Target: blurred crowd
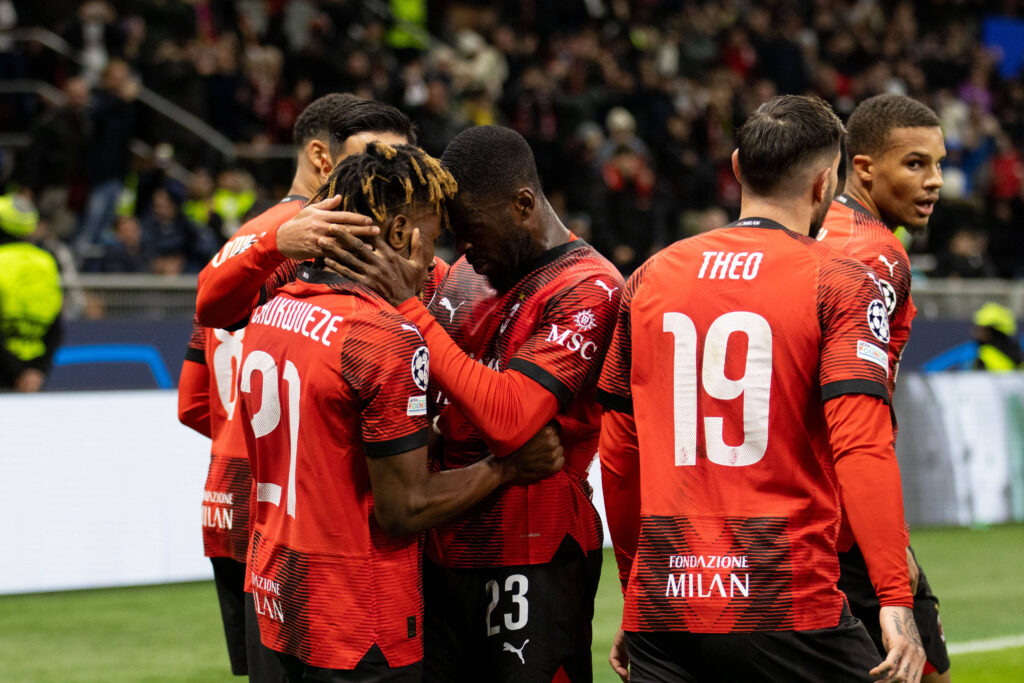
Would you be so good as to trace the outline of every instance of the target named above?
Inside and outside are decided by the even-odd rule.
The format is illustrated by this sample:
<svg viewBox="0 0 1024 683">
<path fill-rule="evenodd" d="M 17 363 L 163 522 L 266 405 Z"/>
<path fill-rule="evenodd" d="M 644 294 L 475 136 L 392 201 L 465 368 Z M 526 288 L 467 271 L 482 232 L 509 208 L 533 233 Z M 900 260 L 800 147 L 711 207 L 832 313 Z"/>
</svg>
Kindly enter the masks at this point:
<svg viewBox="0 0 1024 683">
<path fill-rule="evenodd" d="M 682 236 L 719 226 L 738 211 L 739 190 L 729 164 L 735 128 L 764 100 L 778 93 L 815 93 L 829 101 L 844 119 L 860 100 L 880 92 L 900 92 L 933 106 L 942 119 L 948 151 L 943 196 L 927 236 L 905 236 L 916 261 L 934 276 L 1024 277 L 1024 242 L 1017 233 L 1024 216 L 1024 78 L 1001 61 L 1005 55 L 986 37 L 988 22 L 1020 16 L 1024 3 L 1011 0 L 768 0 L 461 0 L 143 0 L 25 3 L 0 0 L 0 28 L 40 26 L 62 35 L 78 58 L 66 59 L 34 42 L 0 41 L 0 77 L 43 80 L 63 89 L 65 104 L 50 107 L 34 95 L 2 96 L 0 126 L 9 130 L 30 124 L 31 143 L 0 163 L 1 178 L 34 200 L 50 237 L 70 245 L 79 264 L 89 271 L 195 272 L 247 214 L 284 195 L 292 169 L 288 161 L 259 160 L 258 151 L 291 143 L 291 125 L 307 103 L 328 92 L 345 91 L 394 104 L 414 118 L 422 147 L 438 156 L 455 133 L 470 125 L 501 123 L 521 132 L 534 149 L 546 191 L 569 226 L 607 254 L 626 274 L 652 252 Z M 138 99 L 141 86 L 181 106 L 251 153 L 244 161 L 228 163 L 215 151 Z"/>
</svg>

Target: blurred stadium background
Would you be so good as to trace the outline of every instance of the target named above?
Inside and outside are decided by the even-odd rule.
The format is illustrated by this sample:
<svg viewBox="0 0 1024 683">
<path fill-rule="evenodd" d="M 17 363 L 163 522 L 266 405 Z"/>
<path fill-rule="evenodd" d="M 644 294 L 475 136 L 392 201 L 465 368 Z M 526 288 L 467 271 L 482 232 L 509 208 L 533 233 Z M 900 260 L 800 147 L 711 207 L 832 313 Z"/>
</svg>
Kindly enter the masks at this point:
<svg viewBox="0 0 1024 683">
<path fill-rule="evenodd" d="M 463 127 L 488 123 L 510 125 L 531 141 L 550 199 L 572 229 L 591 241 L 627 273 L 652 252 L 678 238 L 722 224 L 737 211 L 738 191 L 728 166 L 733 131 L 760 102 L 777 93 L 817 93 L 845 117 L 862 98 L 881 92 L 906 92 L 939 112 L 949 152 L 942 198 L 926 235 L 901 235 L 912 257 L 917 316 L 897 400 L 906 504 L 919 556 L 940 598 L 949 642 L 993 649 L 953 656 L 957 681 L 1024 681 L 1024 592 L 1019 582 L 1024 544 L 1024 375 L 967 372 L 976 357 L 974 314 L 985 302 L 997 302 L 1018 319 L 1024 311 L 1024 77 L 1024 3 L 1011 0 L 807 1 L 562 0 L 558 2 L 463 0 L 163 0 L 0 2 L 0 189 L 38 209 L 39 225 L 32 239 L 56 255 L 62 271 L 65 334 L 44 393 L 33 397 L 0 395 L 0 475 L 6 547 L 0 558 L 0 605 L 0 680 L 227 680 L 212 583 L 175 583 L 206 578 L 199 533 L 199 502 L 208 445 L 175 422 L 173 389 L 189 333 L 197 270 L 243 219 L 285 195 L 293 168 L 291 124 L 307 102 L 328 92 L 348 91 L 397 105 L 417 122 L 421 145 L 436 156 Z M 620 603 L 609 554 L 595 622 L 595 672 L 610 681 L 604 661 Z M 170 585 L 58 593 L 40 591 L 161 583 Z M 108 214 L 85 216 L 89 200 L 111 207 Z"/>
</svg>

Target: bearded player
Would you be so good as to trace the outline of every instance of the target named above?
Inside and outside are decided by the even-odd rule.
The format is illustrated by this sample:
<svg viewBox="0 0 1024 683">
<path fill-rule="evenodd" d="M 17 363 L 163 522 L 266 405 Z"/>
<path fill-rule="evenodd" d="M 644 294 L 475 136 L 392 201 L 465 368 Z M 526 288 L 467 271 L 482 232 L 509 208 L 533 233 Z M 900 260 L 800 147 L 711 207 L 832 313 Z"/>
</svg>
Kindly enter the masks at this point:
<svg viewBox="0 0 1024 683">
<path fill-rule="evenodd" d="M 845 192 L 834 200 L 817 238 L 869 267 L 876 275 L 883 292 L 890 321 L 888 345 L 888 385 L 891 399 L 901 355 L 910 335 L 911 324 L 916 311 L 910 293 L 911 277 L 908 254 L 893 231 L 901 225 L 914 233 L 925 230 L 943 184 L 941 166 L 946 154 L 939 118 L 930 108 L 904 95 L 886 94 L 867 99 L 854 110 L 847 127 L 847 179 Z M 909 546 L 907 553 L 914 599 L 914 615 L 928 656 L 924 680 L 933 683 L 950 680 L 950 664 L 938 611 L 938 601 Z M 884 651 L 878 624 L 879 603 L 871 585 L 860 548 L 855 544 L 847 526 L 843 529 L 839 542 L 841 572 L 839 586 L 849 599 L 853 613 L 865 623 L 879 651 Z"/>
<path fill-rule="evenodd" d="M 818 98 L 783 96 L 764 102 L 738 131 L 732 167 L 742 189 L 739 221 L 672 245 L 648 260 L 627 282 L 615 334 L 598 384 L 604 412 L 600 449 L 608 521 L 625 596 L 622 629 L 614 641 L 611 663 L 623 680 L 644 681 L 918 681 L 924 657 L 910 607 L 899 469 L 892 446 L 886 379 L 886 315 L 877 283 L 865 267 L 812 239 L 834 197 L 843 126 L 827 104 Z M 836 586 L 839 570 L 836 555 L 841 491 L 852 529 L 864 548 L 871 579 L 882 604 L 880 618 L 889 654 L 881 658 Z"/>
</svg>

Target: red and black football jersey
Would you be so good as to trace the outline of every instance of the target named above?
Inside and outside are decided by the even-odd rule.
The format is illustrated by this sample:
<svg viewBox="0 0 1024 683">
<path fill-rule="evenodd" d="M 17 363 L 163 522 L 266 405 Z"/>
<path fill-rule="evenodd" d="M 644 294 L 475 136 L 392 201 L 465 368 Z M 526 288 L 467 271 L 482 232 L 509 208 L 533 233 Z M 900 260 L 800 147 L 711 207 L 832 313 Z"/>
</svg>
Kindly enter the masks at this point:
<svg viewBox="0 0 1024 683">
<path fill-rule="evenodd" d="M 911 296 L 911 272 L 909 258 L 903 245 L 884 222 L 877 218 L 858 202 L 847 195 L 841 195 L 833 201 L 818 236 L 818 240 L 833 247 L 870 268 L 878 277 L 889 317 L 889 388 L 891 397 L 897 374 L 899 361 L 910 335 L 911 325 L 917 311 Z"/>
<path fill-rule="evenodd" d="M 507 566 L 548 562 L 568 537 L 587 551 L 602 546 L 601 520 L 592 504 L 587 475 L 597 449 L 600 426 L 600 409 L 595 399 L 596 380 L 614 325 L 623 280 L 615 268 L 583 240 L 574 240 L 547 251 L 509 291 L 497 294 L 463 257 L 455 263 L 429 303 L 429 311 L 461 349 L 494 371 L 515 370 L 531 378 L 557 397 L 561 408 L 555 419 L 565 451 L 565 466 L 558 474 L 532 484 L 507 486 L 494 492 L 466 514 L 428 533 L 428 554 L 435 563 L 450 567 Z M 435 388 L 430 395 L 444 440 L 443 469 L 468 466 L 488 455 L 488 448 L 478 429 Z"/>
<path fill-rule="evenodd" d="M 819 243 L 765 219 L 751 218 L 674 244 L 653 257 L 627 281 L 615 334 L 599 382 L 599 396 L 607 408 L 634 416 L 638 449 L 640 529 L 626 591 L 623 627 L 628 631 L 683 631 L 705 633 L 835 627 L 842 607 L 835 543 L 840 521 L 840 500 L 823 401 L 845 394 L 867 394 L 887 401 L 887 315 L 876 277 L 860 264 Z"/>
<path fill-rule="evenodd" d="M 205 365 L 209 382 L 208 405 L 211 434 L 211 458 L 202 501 L 202 523 L 204 552 L 207 557 L 228 557 L 245 563 L 250 533 L 250 503 L 252 483 L 241 424 L 237 417 L 237 378 L 241 362 L 243 329 L 234 333 L 202 327 L 195 322 L 185 360 Z"/>
<path fill-rule="evenodd" d="M 264 645 L 315 666 L 338 669 L 353 669 L 375 643 L 392 667 L 404 666 L 422 659 L 421 536 L 392 537 L 384 533 L 376 522 L 366 459 L 387 457 L 426 446 L 428 428 L 426 395 L 430 356 L 416 328 L 368 289 L 324 271 L 302 269 L 299 278 L 254 312 L 247 327 L 240 380 L 241 409 L 257 493 L 253 537 L 247 571 Z"/>
</svg>

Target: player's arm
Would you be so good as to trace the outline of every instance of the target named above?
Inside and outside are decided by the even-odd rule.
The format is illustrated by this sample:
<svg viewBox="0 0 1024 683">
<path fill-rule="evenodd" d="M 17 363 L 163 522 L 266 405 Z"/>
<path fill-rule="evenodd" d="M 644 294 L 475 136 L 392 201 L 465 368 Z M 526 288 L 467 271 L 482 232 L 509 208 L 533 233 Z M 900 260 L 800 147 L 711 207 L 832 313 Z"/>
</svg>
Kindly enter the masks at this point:
<svg viewBox="0 0 1024 683">
<path fill-rule="evenodd" d="M 429 470 L 426 446 L 387 457 L 366 459 L 374 495 L 375 517 L 383 529 L 393 535 L 414 533 L 443 524 L 466 511 L 499 486 L 516 481 L 531 482 L 557 472 L 564 463 L 563 452 L 554 428 L 546 427 L 527 446 L 508 458 L 488 457 L 465 468 L 435 472 Z"/>
<path fill-rule="evenodd" d="M 396 315 L 382 312 L 376 319 L 354 321 L 346 333 L 341 350 L 341 373 L 361 404 L 360 415 L 363 444 L 375 500 L 375 515 L 383 528 L 393 534 L 413 533 L 440 524 L 463 512 L 499 486 L 519 478 L 532 480 L 557 471 L 565 460 L 552 429 L 547 438 L 555 443 L 518 453 L 516 457 L 498 460 L 492 456 L 469 467 L 450 471 L 431 472 L 428 463 L 428 420 L 424 395 L 429 368 L 429 353 L 418 333 Z M 384 357 L 366 360 L 367 349 L 388 349 Z"/>
<path fill-rule="evenodd" d="M 924 653 L 912 614 L 913 597 L 909 589 L 906 553 L 907 539 L 904 521 L 899 468 L 893 450 L 887 386 L 888 358 L 888 325 L 881 295 L 875 282 L 860 264 L 844 259 L 827 263 L 819 279 L 819 321 L 822 332 L 820 367 L 821 390 L 835 470 L 847 519 L 864 556 L 870 577 L 882 607 L 880 620 L 888 658 L 871 673 L 885 680 L 918 680 L 924 663 Z"/>
<path fill-rule="evenodd" d="M 288 261 L 320 256 L 317 240 L 326 233 L 328 225 L 338 225 L 359 235 L 374 235 L 379 229 L 369 219 L 358 214 L 334 210 L 340 202 L 339 195 L 305 207 L 291 218 L 280 225 L 269 225 L 264 233 L 242 235 L 232 238 L 199 274 L 197 296 L 197 316 L 203 326 L 229 329 L 247 318 L 263 298 L 269 298 L 263 288 L 282 264 Z"/>
<path fill-rule="evenodd" d="M 180 422 L 207 437 L 211 437 L 210 406 L 210 374 L 205 359 L 205 330 L 194 321 L 192 337 L 187 348 L 178 384 L 178 418 Z"/>
<path fill-rule="evenodd" d="M 633 298 L 646 270 L 646 264 L 633 274 L 627 282 L 618 311 L 614 335 L 610 343 L 598 383 L 597 398 L 604 407 L 602 419 L 599 451 L 603 492 L 608 523 L 623 593 L 626 589 L 637 547 L 640 523 L 640 493 L 638 440 L 630 381 L 632 352 L 630 309 Z"/>
<path fill-rule="evenodd" d="M 480 432 L 493 454 L 504 455 L 517 449 L 556 415 L 561 405 L 566 405 L 586 382 L 595 378 L 612 331 L 620 292 L 618 285 L 611 293 L 593 283 L 596 277 L 585 278 L 563 291 L 547 307 L 534 336 L 523 344 L 505 371 L 496 371 L 486 367 L 461 350 L 415 295 L 424 276 L 418 233 L 413 234 L 411 255 L 407 258 L 396 252 L 380 237 L 373 241 L 373 247 L 333 228 L 330 234 L 334 239 L 320 241 L 326 256 L 325 263 L 337 272 L 373 288 L 420 328 L 434 360 L 432 378 L 444 392 L 446 397 Z M 573 315 L 588 309 L 596 315 L 587 325 L 586 352 L 576 357 L 562 345 L 545 343 L 554 325 L 561 331 L 575 332 Z M 554 362 L 561 362 L 569 369 L 557 376 L 544 366 Z M 603 275 L 607 279 L 622 284 L 617 275 Z"/>
</svg>

